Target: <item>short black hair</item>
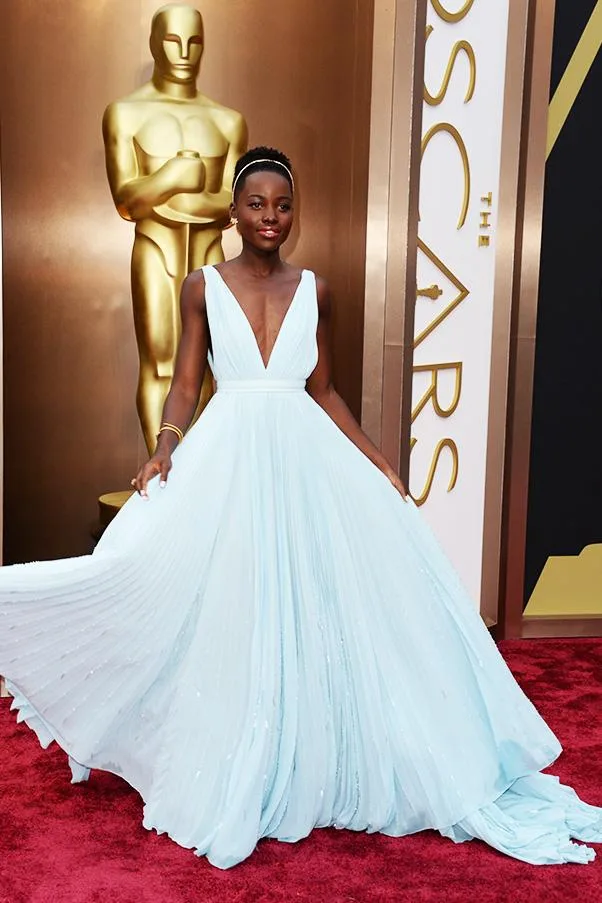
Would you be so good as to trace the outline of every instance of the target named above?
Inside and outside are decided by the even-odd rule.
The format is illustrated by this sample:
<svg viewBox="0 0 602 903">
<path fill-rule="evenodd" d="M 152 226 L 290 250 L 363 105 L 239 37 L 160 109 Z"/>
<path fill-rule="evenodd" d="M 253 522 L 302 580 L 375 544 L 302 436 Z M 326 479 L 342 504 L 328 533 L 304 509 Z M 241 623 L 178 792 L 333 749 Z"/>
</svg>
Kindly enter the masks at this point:
<svg viewBox="0 0 602 903">
<path fill-rule="evenodd" d="M 234 170 L 233 184 L 234 198 L 238 195 L 244 184 L 248 175 L 260 171 L 272 171 L 278 173 L 286 178 L 292 191 L 294 186 L 291 174 L 292 168 L 289 158 L 282 152 L 277 149 L 266 146 L 259 146 L 251 149 L 238 159 Z"/>
</svg>

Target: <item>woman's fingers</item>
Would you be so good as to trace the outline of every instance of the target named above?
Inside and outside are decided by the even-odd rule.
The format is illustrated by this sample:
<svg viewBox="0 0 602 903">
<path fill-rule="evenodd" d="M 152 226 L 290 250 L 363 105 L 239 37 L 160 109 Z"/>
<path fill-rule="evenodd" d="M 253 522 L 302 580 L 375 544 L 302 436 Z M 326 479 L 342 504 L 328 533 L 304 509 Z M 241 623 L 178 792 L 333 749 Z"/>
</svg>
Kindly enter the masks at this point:
<svg viewBox="0 0 602 903">
<path fill-rule="evenodd" d="M 146 499 L 148 498 L 147 487 L 148 482 L 150 477 L 147 473 L 148 469 L 148 465 L 145 465 L 140 472 L 136 480 L 137 484 L 137 490 L 140 496 Z"/>
<path fill-rule="evenodd" d="M 171 468 L 171 464 L 170 459 L 164 459 L 161 464 L 160 471 L 160 488 L 165 488 L 169 472 Z"/>
<path fill-rule="evenodd" d="M 133 486 L 140 496 L 147 499 L 148 497 L 147 487 L 149 480 L 156 476 L 159 471 L 158 466 L 149 462 L 140 470 L 136 477 L 132 479 L 131 484 Z"/>
<path fill-rule="evenodd" d="M 161 469 L 158 462 L 153 461 L 147 463 L 143 469 L 142 474 L 140 494 L 143 498 L 148 499 L 147 487 L 150 480 L 157 476 Z"/>
<path fill-rule="evenodd" d="M 400 481 L 395 487 L 398 491 L 404 501 L 407 501 L 407 492 L 402 482 Z"/>
<path fill-rule="evenodd" d="M 168 475 L 171 468 L 171 458 L 168 456 L 157 459 L 152 459 L 145 464 L 131 481 L 131 485 L 138 493 L 142 498 L 149 499 L 147 488 L 149 481 L 159 475 L 161 488 L 165 487 Z"/>
<path fill-rule="evenodd" d="M 389 479 L 392 484 L 397 490 L 404 500 L 407 501 L 407 491 L 402 481 L 398 475 L 394 473 L 389 474 Z"/>
</svg>

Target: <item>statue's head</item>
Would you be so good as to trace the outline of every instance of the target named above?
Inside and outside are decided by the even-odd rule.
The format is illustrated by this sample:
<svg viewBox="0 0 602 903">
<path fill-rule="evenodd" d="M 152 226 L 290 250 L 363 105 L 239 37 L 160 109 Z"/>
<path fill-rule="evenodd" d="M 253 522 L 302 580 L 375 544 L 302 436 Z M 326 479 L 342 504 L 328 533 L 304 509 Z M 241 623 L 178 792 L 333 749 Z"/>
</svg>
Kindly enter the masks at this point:
<svg viewBox="0 0 602 903">
<path fill-rule="evenodd" d="M 178 83 L 196 81 L 203 51 L 203 21 L 200 13 L 192 7 L 183 5 L 167 5 L 157 10 L 152 19 L 150 38 L 150 47 L 155 63 L 155 67 L 163 77 L 170 81 Z"/>
</svg>

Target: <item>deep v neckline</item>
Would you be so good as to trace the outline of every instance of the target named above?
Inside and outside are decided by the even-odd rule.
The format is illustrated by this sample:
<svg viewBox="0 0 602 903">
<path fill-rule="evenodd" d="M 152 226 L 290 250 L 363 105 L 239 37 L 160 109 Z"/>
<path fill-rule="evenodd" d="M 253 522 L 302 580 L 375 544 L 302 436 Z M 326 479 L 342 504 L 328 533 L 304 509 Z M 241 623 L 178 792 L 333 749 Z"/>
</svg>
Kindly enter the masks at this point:
<svg viewBox="0 0 602 903">
<path fill-rule="evenodd" d="M 231 297 L 243 318 L 246 324 L 248 329 L 264 372 L 267 373 L 269 367 L 280 339 L 281 335 L 291 311 L 300 292 L 301 286 L 303 282 L 306 270 L 302 268 L 298 283 L 287 307 L 268 357 L 267 362 L 264 361 L 257 338 L 250 321 L 245 311 L 236 296 L 215 265 L 212 268 Z"/>
</svg>

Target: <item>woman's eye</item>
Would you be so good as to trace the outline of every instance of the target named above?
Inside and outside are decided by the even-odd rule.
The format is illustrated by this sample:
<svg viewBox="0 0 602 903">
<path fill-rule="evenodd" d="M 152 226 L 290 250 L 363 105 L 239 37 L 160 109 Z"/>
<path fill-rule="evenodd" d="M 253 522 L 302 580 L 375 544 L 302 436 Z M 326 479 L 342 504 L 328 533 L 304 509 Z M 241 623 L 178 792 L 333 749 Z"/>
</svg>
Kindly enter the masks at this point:
<svg viewBox="0 0 602 903">
<path fill-rule="evenodd" d="M 256 209 L 260 208 L 261 204 L 259 201 L 252 201 L 254 202 L 250 202 L 249 206 L 254 209 Z"/>
<path fill-rule="evenodd" d="M 280 207 L 281 210 L 285 212 L 289 211 L 291 208 L 289 204 L 281 204 Z"/>
</svg>

